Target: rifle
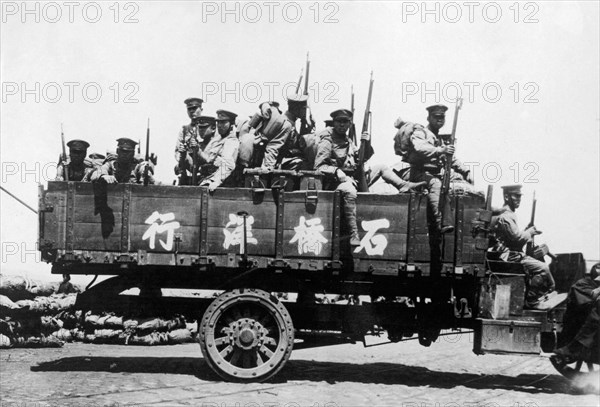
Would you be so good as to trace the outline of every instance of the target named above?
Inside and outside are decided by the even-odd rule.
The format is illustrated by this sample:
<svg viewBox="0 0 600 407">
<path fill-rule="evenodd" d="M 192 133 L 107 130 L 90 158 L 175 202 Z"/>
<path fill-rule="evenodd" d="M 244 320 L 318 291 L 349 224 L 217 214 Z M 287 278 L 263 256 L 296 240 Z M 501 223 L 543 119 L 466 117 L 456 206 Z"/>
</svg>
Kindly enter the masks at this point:
<svg viewBox="0 0 600 407">
<path fill-rule="evenodd" d="M 62 153 L 62 157 L 61 161 L 63 161 L 64 180 L 69 182 L 69 175 L 67 157 L 65 143 L 63 127 L 63 125 L 61 122 L 61 133 Z"/>
<path fill-rule="evenodd" d="M 359 156 L 357 166 L 357 172 L 358 192 L 368 192 L 368 185 L 364 171 L 365 151 L 367 148 L 369 142 L 361 139 L 359 151 Z M 371 72 L 367 102 L 364 115 L 362 130 L 361 135 L 365 132 L 369 131 L 370 127 L 371 118 L 372 114 L 370 110 L 373 88 L 373 72 Z"/>
<path fill-rule="evenodd" d="M 303 69 L 301 69 L 301 72 L 298 81 L 296 89 L 296 94 L 299 95 L 300 93 L 300 89 L 303 77 Z"/>
<path fill-rule="evenodd" d="M 307 102 L 308 121 L 306 117 L 301 118 L 300 135 L 311 133 L 315 127 L 311 112 Z M 305 71 L 304 95 L 308 95 L 309 84 L 310 66 L 309 53 L 307 52 L 306 66 Z"/>
<path fill-rule="evenodd" d="M 150 134 L 149 117 L 148 119 L 147 125 L 146 142 L 146 147 L 145 158 L 146 164 L 144 168 L 144 173 L 143 177 L 144 181 L 143 183 L 146 187 L 147 186 L 149 182 L 149 173 L 148 175 L 149 170 L 150 162 L 149 163 L 150 157 L 149 147 L 150 141 Z"/>
<path fill-rule="evenodd" d="M 193 153 L 192 151 L 193 156 L 192 159 L 193 163 L 192 174 L 192 185 L 195 186 L 197 185 L 198 160 L 198 156 L 197 158 L 199 146 L 197 144 L 197 146 L 193 148 Z M 195 132 L 194 136 L 198 142 L 197 137 L 199 134 L 199 123 L 197 122 L 194 124 L 195 128 Z"/>
<path fill-rule="evenodd" d="M 442 187 L 440 195 L 440 209 L 442 220 L 442 225 L 444 224 L 445 206 L 446 198 L 448 194 L 450 186 L 450 180 L 452 167 L 453 155 L 448 153 L 445 157 L 444 170 L 444 175 L 442 183 Z M 456 101 L 453 124 L 452 131 L 449 141 L 449 145 L 454 146 L 456 139 L 456 132 L 458 120 L 458 116 L 459 112 L 462 107 L 463 99 L 459 97 Z"/>
<path fill-rule="evenodd" d="M 535 191 L 533 193 L 533 197 L 531 215 L 530 221 L 527 227 L 527 228 L 534 227 L 537 202 Z M 532 236 L 531 241 L 527 243 L 526 248 L 526 254 L 532 256 L 533 256 L 534 251 L 536 246 L 534 240 L 534 236 Z"/>
<path fill-rule="evenodd" d="M 354 120 L 355 107 L 354 106 L 355 101 L 355 97 L 353 89 L 353 85 L 351 85 L 351 107 L 352 117 L 350 131 L 350 138 L 355 145 L 357 144 L 356 136 L 356 132 Z"/>
</svg>

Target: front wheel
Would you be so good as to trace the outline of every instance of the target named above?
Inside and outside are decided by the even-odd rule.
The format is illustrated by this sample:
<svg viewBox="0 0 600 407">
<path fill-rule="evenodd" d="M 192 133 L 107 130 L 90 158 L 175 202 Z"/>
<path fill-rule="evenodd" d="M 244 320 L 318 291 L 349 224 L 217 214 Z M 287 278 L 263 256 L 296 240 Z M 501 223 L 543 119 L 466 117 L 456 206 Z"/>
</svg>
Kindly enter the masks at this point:
<svg viewBox="0 0 600 407">
<path fill-rule="evenodd" d="M 210 367 L 223 379 L 231 381 L 254 382 L 264 381 L 275 375 L 284 365 L 290 357 L 294 340 L 294 330 L 292 320 L 283 303 L 267 292 L 257 289 L 235 289 L 222 294 L 213 301 L 202 317 L 199 328 L 199 341 L 202 353 Z"/>
</svg>

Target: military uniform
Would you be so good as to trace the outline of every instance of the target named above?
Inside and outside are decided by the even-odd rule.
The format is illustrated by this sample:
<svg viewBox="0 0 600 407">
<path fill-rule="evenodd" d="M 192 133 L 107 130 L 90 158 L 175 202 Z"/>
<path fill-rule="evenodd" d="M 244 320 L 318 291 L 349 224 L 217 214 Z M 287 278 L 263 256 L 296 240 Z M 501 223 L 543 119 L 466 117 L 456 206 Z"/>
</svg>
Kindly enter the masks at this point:
<svg viewBox="0 0 600 407">
<path fill-rule="evenodd" d="M 218 110 L 216 122 L 228 122 L 232 124 L 227 135 L 216 134 L 212 137 L 204 149 L 198 151 L 198 155 L 200 167 L 200 177 L 199 181 L 201 186 L 208 186 L 213 190 L 224 183 L 228 186 L 233 186 L 226 182 L 235 169 L 238 156 L 239 146 L 239 140 L 236 133 L 236 129 L 234 125 L 237 114 L 223 110 Z"/>
<path fill-rule="evenodd" d="M 117 183 L 135 183 L 139 184 L 144 182 L 144 174 L 146 165 L 149 165 L 148 178 L 148 184 L 155 184 L 153 176 L 153 167 L 151 163 L 139 162 L 135 159 L 135 145 L 138 143 L 128 138 L 118 138 L 117 158 L 113 160 L 108 160 L 91 175 L 91 180 L 95 182 L 103 181 L 108 182 L 109 177 L 114 177 Z M 120 156 L 129 153 L 131 157 L 126 160 Z"/>
<path fill-rule="evenodd" d="M 82 140 L 71 140 L 66 144 L 69 148 L 71 157 L 66 161 L 62 161 L 58 164 L 57 171 L 56 181 L 65 181 L 63 180 L 89 182 L 91 179 L 91 175 L 95 169 L 94 163 L 86 158 L 81 161 L 73 161 L 72 157 L 75 153 L 85 157 L 89 143 Z M 68 170 L 68 174 L 64 173 Z"/>
<path fill-rule="evenodd" d="M 190 179 L 193 171 L 193 157 L 195 152 L 204 150 L 208 144 L 212 135 L 206 135 L 205 132 L 208 127 L 215 126 L 215 118 L 210 116 L 201 116 L 195 120 L 195 123 L 183 126 L 180 131 L 175 149 L 175 159 L 177 163 L 175 167 L 175 174 L 180 175 L 185 171 L 185 178 Z M 196 148 L 192 144 L 192 139 L 196 141 Z"/>
<path fill-rule="evenodd" d="M 356 181 L 353 177 L 356 170 L 359 150 L 347 134 L 341 135 L 336 133 L 333 127 L 329 127 L 317 133 L 318 141 L 317 151 L 315 159 L 315 169 L 321 172 L 325 175 L 323 188 L 327 190 L 341 191 L 344 205 L 344 213 L 351 236 L 351 244 L 356 245 L 360 244 L 356 219 L 356 207 L 357 189 L 355 185 Z M 352 113 L 348 110 L 343 109 L 332 112 L 331 116 L 334 121 L 351 121 Z M 372 156 L 373 150 L 369 147 L 365 153 L 365 160 Z M 346 180 L 340 180 L 341 176 L 340 171 L 346 175 Z"/>
<path fill-rule="evenodd" d="M 442 171 L 444 163 L 443 159 L 446 155 L 443 151 L 443 141 L 434 133 L 429 125 L 425 129 L 421 126 L 415 126 L 412 135 L 410 136 L 411 146 L 404 159 L 410 164 L 410 168 L 408 180 L 414 182 L 426 182 L 429 190 L 428 199 L 429 216 L 438 232 L 442 230 L 442 216 L 439 208 L 442 185 Z M 470 170 L 466 167 L 452 155 L 452 168 L 459 173 L 466 176 Z M 435 105 L 427 108 L 430 115 L 444 115 L 448 107 L 441 105 Z"/>
<path fill-rule="evenodd" d="M 525 255 L 523 248 L 525 244 L 531 241 L 533 236 L 532 229 L 521 230 L 518 226 L 516 213 L 507 202 L 505 204 L 500 213 L 492 218 L 490 229 L 499 243 L 500 258 L 505 261 L 520 262 L 523 266 L 528 276 L 528 286 L 526 298 L 526 305 L 534 307 L 543 296 L 554 291 L 555 283 L 551 273 L 547 264 L 532 257 Z M 521 185 L 503 186 L 504 194 L 516 194 L 521 195 Z"/>
</svg>

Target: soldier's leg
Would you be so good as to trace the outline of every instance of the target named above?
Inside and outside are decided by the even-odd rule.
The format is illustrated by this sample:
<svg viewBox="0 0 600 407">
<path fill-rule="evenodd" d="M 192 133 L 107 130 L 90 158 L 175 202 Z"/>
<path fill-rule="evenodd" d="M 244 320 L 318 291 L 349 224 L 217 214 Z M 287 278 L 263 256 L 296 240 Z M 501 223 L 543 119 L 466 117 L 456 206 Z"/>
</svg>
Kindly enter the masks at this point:
<svg viewBox="0 0 600 407">
<path fill-rule="evenodd" d="M 388 166 L 384 166 L 380 169 L 381 177 L 383 180 L 397 188 L 399 193 L 407 192 L 426 186 L 428 182 L 424 181 L 416 182 L 406 181 L 400 177 Z"/>
<path fill-rule="evenodd" d="M 360 239 L 358 233 L 358 229 L 356 217 L 356 208 L 357 190 L 349 177 L 345 182 L 340 183 L 336 188 L 336 190 L 341 191 L 342 195 L 344 213 L 350 235 L 350 246 L 360 246 Z"/>
<path fill-rule="evenodd" d="M 595 341 L 600 340 L 600 298 L 597 298 L 593 304 L 592 303 L 592 308 L 585 321 L 575 337 L 575 340 L 585 347 L 587 348 L 591 348 Z"/>
<path fill-rule="evenodd" d="M 529 285 L 526 296 L 526 304 L 531 307 L 533 307 L 538 304 L 541 297 L 555 290 L 555 283 L 548 265 L 529 256 L 525 256 L 521 261 L 528 276 Z"/>
</svg>

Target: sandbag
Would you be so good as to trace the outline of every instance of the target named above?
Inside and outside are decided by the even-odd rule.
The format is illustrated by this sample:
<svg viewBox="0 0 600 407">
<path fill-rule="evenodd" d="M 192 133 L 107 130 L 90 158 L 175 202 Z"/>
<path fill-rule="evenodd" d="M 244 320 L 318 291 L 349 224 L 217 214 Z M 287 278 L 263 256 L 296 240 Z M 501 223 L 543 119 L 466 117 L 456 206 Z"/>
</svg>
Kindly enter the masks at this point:
<svg viewBox="0 0 600 407">
<path fill-rule="evenodd" d="M 63 328 L 63 323 L 62 321 L 51 316 L 42 316 L 41 319 L 41 328 L 42 328 L 41 332 L 45 334 L 49 334 Z"/>
<path fill-rule="evenodd" d="M 9 297 L 12 301 L 16 301 L 24 299 L 31 299 L 35 297 L 29 290 L 31 284 L 29 280 L 21 276 L 0 276 L 0 294 Z"/>
<path fill-rule="evenodd" d="M 20 336 L 14 338 L 13 345 L 16 348 L 34 348 L 57 347 L 62 347 L 65 343 L 55 337 L 51 336 L 42 336 L 28 336 L 24 337 Z"/>
<path fill-rule="evenodd" d="M 167 333 L 168 339 L 169 344 L 179 344 L 193 342 L 193 337 L 191 332 L 187 329 L 183 328 L 184 329 L 178 329 Z"/>
<path fill-rule="evenodd" d="M 2 316 L 7 315 L 11 315 L 13 310 L 20 309 L 21 307 L 20 305 L 14 302 L 8 297 L 4 295 L 0 295 L 0 312 Z"/>
<path fill-rule="evenodd" d="M 73 340 L 73 336 L 70 330 L 62 328 L 52 333 L 51 336 L 55 337 L 60 340 L 66 342 L 72 342 Z"/>
<path fill-rule="evenodd" d="M 4 335 L 5 334 L 0 334 L 0 349 L 3 349 L 10 348 L 12 345 L 11 341 L 9 337 Z"/>
<path fill-rule="evenodd" d="M 141 336 L 133 335 L 127 338 L 126 344 L 131 345 L 152 346 L 168 344 L 169 340 L 167 333 L 161 332 L 153 332 L 146 335 Z"/>
<path fill-rule="evenodd" d="M 139 320 L 137 326 L 136 331 L 138 335 L 145 335 L 154 331 L 163 331 L 167 330 L 168 326 L 167 321 L 160 318 L 147 318 Z"/>
</svg>

